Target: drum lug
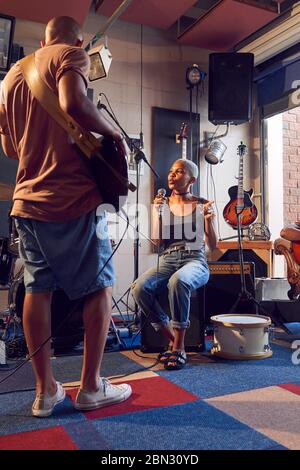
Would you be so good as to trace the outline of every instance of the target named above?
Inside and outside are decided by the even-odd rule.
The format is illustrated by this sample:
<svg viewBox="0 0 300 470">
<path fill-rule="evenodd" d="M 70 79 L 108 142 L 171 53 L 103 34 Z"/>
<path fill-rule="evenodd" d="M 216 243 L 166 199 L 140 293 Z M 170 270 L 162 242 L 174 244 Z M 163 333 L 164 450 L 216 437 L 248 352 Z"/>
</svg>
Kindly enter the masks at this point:
<svg viewBox="0 0 300 470">
<path fill-rule="evenodd" d="M 272 326 L 264 329 L 264 333 L 269 333 L 269 338 L 271 342 L 274 338 L 275 334 L 275 328 Z"/>
<path fill-rule="evenodd" d="M 212 354 L 220 351 L 220 345 L 217 343 L 213 343 L 211 348 L 211 352 Z"/>
<path fill-rule="evenodd" d="M 271 348 L 269 344 L 265 345 L 264 346 L 264 350 L 267 351 L 271 350 Z"/>
<path fill-rule="evenodd" d="M 239 333 L 241 336 L 244 336 L 244 332 L 242 328 L 241 330 L 240 328 Z"/>
<path fill-rule="evenodd" d="M 9 308 L 10 314 L 15 314 L 16 310 L 16 305 L 15 303 L 11 303 L 10 305 L 9 303 Z"/>
<path fill-rule="evenodd" d="M 244 352 L 244 347 L 242 346 L 239 347 L 239 352 L 242 353 Z M 242 332 L 242 334 L 243 334 L 243 333 Z"/>
</svg>

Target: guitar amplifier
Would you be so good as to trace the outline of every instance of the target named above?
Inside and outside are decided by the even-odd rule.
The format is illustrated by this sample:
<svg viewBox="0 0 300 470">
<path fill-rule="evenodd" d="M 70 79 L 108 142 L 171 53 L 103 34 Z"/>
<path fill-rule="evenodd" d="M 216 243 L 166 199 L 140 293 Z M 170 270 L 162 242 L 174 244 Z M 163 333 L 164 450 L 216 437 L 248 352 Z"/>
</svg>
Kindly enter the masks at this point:
<svg viewBox="0 0 300 470">
<path fill-rule="evenodd" d="M 209 262 L 210 273 L 210 277 L 205 289 L 205 317 L 207 324 L 210 320 L 211 316 L 216 315 L 231 313 L 230 311 L 238 299 L 242 289 L 241 272 L 240 263 L 228 261 L 216 261 L 214 262 Z M 252 262 L 244 262 L 243 267 L 245 278 L 245 286 L 247 291 L 255 298 L 255 264 Z M 248 299 L 242 298 L 232 313 L 246 313 L 251 314 L 256 313 L 256 307 L 254 302 Z"/>
</svg>

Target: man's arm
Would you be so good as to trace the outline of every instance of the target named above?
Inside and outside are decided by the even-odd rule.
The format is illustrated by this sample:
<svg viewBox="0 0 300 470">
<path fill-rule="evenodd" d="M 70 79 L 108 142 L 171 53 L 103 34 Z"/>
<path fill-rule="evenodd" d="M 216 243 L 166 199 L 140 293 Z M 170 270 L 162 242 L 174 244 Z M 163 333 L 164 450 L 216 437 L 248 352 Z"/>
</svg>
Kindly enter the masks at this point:
<svg viewBox="0 0 300 470">
<path fill-rule="evenodd" d="M 81 76 L 74 71 L 70 70 L 63 74 L 59 81 L 58 91 L 59 93 L 59 101 L 61 108 L 76 120 L 85 130 L 98 133 L 104 136 L 110 136 L 120 144 L 122 151 L 126 154 L 128 150 L 125 140 L 119 130 L 114 127 L 96 107 L 86 95 L 84 82 Z"/>
<path fill-rule="evenodd" d="M 0 104 L 0 126 L 1 142 L 3 150 L 6 156 L 13 159 L 18 159 L 17 153 L 11 139 L 8 128 L 5 108 L 3 104 Z"/>
</svg>

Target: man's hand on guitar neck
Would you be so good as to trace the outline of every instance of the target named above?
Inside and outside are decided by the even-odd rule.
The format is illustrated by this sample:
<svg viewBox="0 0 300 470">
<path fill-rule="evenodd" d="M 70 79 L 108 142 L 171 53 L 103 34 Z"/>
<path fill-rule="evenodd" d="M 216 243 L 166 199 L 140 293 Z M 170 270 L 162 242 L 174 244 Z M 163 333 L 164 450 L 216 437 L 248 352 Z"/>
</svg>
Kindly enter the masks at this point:
<svg viewBox="0 0 300 470">
<path fill-rule="evenodd" d="M 99 111 L 92 101 L 86 96 L 85 82 L 80 75 L 71 69 L 63 74 L 59 81 L 58 90 L 60 107 L 74 119 L 81 127 L 87 131 L 94 132 L 103 136 L 110 137 L 114 139 L 123 155 L 128 157 L 129 149 L 123 135 L 104 115 L 101 110 Z"/>
</svg>

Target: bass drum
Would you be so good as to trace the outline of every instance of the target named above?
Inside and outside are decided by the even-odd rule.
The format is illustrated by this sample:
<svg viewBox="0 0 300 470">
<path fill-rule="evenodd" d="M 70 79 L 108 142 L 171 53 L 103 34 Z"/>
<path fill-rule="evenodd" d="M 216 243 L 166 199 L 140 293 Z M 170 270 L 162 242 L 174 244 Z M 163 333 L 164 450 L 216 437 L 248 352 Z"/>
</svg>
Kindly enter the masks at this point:
<svg viewBox="0 0 300 470">
<path fill-rule="evenodd" d="M 73 348 L 83 341 L 84 335 L 82 316 L 84 302 L 84 298 L 76 300 L 70 300 L 63 290 L 58 290 L 53 293 L 51 308 L 51 319 L 52 341 L 52 346 L 55 352 L 63 352 Z M 23 319 L 23 309 L 25 294 L 25 288 L 23 278 L 23 277 L 14 282 L 11 287 L 9 293 L 9 304 L 11 310 L 22 323 Z"/>
</svg>

